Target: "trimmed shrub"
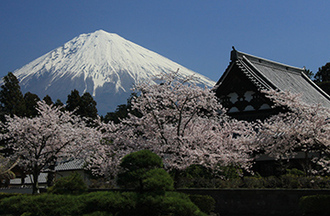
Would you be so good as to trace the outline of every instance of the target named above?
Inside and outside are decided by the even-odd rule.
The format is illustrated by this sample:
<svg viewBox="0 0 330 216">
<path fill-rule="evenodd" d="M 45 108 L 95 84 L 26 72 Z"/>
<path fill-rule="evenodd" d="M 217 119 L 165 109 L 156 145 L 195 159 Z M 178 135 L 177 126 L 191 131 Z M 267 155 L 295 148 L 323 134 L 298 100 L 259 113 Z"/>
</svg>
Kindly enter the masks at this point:
<svg viewBox="0 0 330 216">
<path fill-rule="evenodd" d="M 160 195 L 156 195 L 147 193 L 142 193 L 138 194 L 137 206 L 136 208 L 135 215 L 161 215 L 162 209 L 162 205 L 165 196 Z"/>
<path fill-rule="evenodd" d="M 300 198 L 299 206 L 306 215 L 313 215 L 326 216 L 330 215 L 330 195 L 313 195 L 311 196 L 305 196 Z"/>
<path fill-rule="evenodd" d="M 136 193 L 130 192 L 121 193 L 117 192 L 92 192 L 92 193 L 81 195 L 83 201 L 84 207 L 83 211 L 86 213 L 91 213 L 97 211 L 102 211 L 114 214 L 117 214 L 125 212 L 129 212 L 133 211 L 136 207 L 137 197 Z"/>
<path fill-rule="evenodd" d="M 167 192 L 164 196 L 156 195 L 151 195 L 148 193 L 141 193 L 127 192 L 123 193 L 115 192 L 94 192 L 89 194 L 77 195 L 58 195 L 54 194 L 26 195 L 16 196 L 5 198 L 0 202 L 0 212 L 4 215 L 20 215 L 47 216 L 70 215 L 74 215 L 78 216 L 83 215 L 102 215 L 106 216 L 113 215 L 162 215 L 199 216 L 206 215 L 191 201 L 187 195 L 173 192 L 169 193 Z"/>
<path fill-rule="evenodd" d="M 134 152 L 127 155 L 123 158 L 120 164 L 121 171 L 118 173 L 117 184 L 122 187 L 127 188 L 132 188 L 142 190 L 143 186 L 142 182 L 145 177 L 145 175 L 149 170 L 161 168 L 163 167 L 163 163 L 161 158 L 156 154 L 148 150 L 139 150 L 141 151 Z"/>
<path fill-rule="evenodd" d="M 215 209 L 215 203 L 216 203 L 214 199 L 210 196 L 206 195 L 196 195 L 190 194 L 192 195 L 189 195 L 190 200 L 203 212 L 209 214 Z"/>
<path fill-rule="evenodd" d="M 247 176 L 249 177 L 244 177 L 243 179 L 244 187 L 249 188 L 263 188 L 264 186 L 264 179 L 260 177 L 259 177 Z"/>
<path fill-rule="evenodd" d="M 174 188 L 173 184 L 173 180 L 169 174 L 163 169 L 152 169 L 145 173 L 144 178 L 142 181 L 143 186 L 144 186 L 143 190 L 149 192 L 151 192 L 158 195 L 164 195 L 166 190 L 167 191 L 175 189 Z"/>
<path fill-rule="evenodd" d="M 15 193 L 0 193 L 0 200 L 2 200 L 4 198 L 8 198 L 9 197 L 22 195 L 23 194 Z"/>
<path fill-rule="evenodd" d="M 285 188 L 298 188 L 300 187 L 298 179 L 296 175 L 290 174 L 284 174 L 286 175 L 282 175 L 280 178 L 282 182 L 282 187 Z"/>
<path fill-rule="evenodd" d="M 180 193 L 168 193 L 164 198 L 161 209 L 162 209 L 162 215 L 184 216 L 205 216 L 208 215 L 204 213 L 190 200 L 188 195 Z"/>
<path fill-rule="evenodd" d="M 3 199 L 0 204 L 0 211 L 3 214 L 21 215 L 24 214 L 28 215 L 29 214 L 36 216 L 46 216 L 69 215 L 81 215 L 82 205 L 82 201 L 76 196 L 64 195 L 42 194 L 40 195 L 25 195 L 12 197 Z"/>
<path fill-rule="evenodd" d="M 270 177 L 266 177 L 264 180 L 264 187 L 267 188 L 278 188 L 282 187 L 282 183 L 280 179 L 274 176 L 268 176 Z"/>
<path fill-rule="evenodd" d="M 113 216 L 113 214 L 107 212 L 101 211 L 97 211 L 92 213 L 87 214 L 83 214 L 83 216 Z"/>
<path fill-rule="evenodd" d="M 58 194 L 74 194 L 76 195 L 81 194 L 87 191 L 88 187 L 87 186 L 83 180 L 80 174 L 76 172 L 74 172 L 69 176 L 61 178 L 55 182 L 54 186 L 50 187 L 48 190 L 49 193 Z"/>
</svg>

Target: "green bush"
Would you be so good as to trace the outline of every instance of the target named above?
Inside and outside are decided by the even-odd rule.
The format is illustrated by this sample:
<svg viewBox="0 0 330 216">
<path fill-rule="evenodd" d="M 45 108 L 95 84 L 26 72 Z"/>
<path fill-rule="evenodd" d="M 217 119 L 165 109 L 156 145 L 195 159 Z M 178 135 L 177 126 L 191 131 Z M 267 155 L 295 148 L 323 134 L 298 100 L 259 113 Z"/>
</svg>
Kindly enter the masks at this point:
<svg viewBox="0 0 330 216">
<path fill-rule="evenodd" d="M 310 196 L 305 196 L 300 198 L 300 200 L 299 205 L 303 212 L 308 215 L 308 214 L 313 215 L 326 216 L 330 215 L 330 195 L 314 195 Z"/>
<path fill-rule="evenodd" d="M 22 195 L 23 194 L 15 193 L 0 193 L 0 201 L 4 198 L 6 198 L 14 196 Z"/>
<path fill-rule="evenodd" d="M 21 215 L 23 214 L 28 215 L 29 213 L 34 216 L 46 216 L 69 215 L 81 215 L 82 205 L 82 200 L 79 200 L 79 197 L 75 196 L 65 195 L 43 194 L 39 195 L 33 195 L 35 196 L 28 195 L 24 195 L 7 198 L 3 199 L 0 205 L 0 211 L 3 214 Z"/>
<path fill-rule="evenodd" d="M 162 207 L 162 205 L 165 196 L 152 194 L 146 193 L 140 193 L 139 195 L 138 193 L 137 205 L 136 209 L 134 213 L 137 215 L 160 215 Z"/>
<path fill-rule="evenodd" d="M 185 216 L 204 216 L 208 215 L 204 213 L 189 199 L 188 195 L 180 193 L 176 193 L 172 192 L 173 193 L 169 193 L 165 196 L 161 207 L 162 211 L 162 215 Z"/>
<path fill-rule="evenodd" d="M 211 196 L 205 195 L 189 195 L 190 200 L 203 212 L 209 214 L 215 209 L 215 201 Z"/>
<path fill-rule="evenodd" d="M 282 175 L 280 178 L 282 182 L 282 187 L 285 188 L 298 188 L 300 187 L 298 179 L 296 175 L 290 174 L 284 174 L 286 175 Z"/>
<path fill-rule="evenodd" d="M 286 169 L 286 173 L 289 174 L 297 176 L 305 176 L 305 172 L 296 168 L 292 168 L 294 169 Z"/>
<path fill-rule="evenodd" d="M 82 215 L 84 216 L 113 216 L 113 214 L 107 212 L 101 211 L 96 211 L 96 212 L 85 214 Z"/>
<path fill-rule="evenodd" d="M 173 180 L 169 174 L 163 169 L 152 169 L 145 173 L 144 178 L 142 181 L 143 186 L 144 186 L 143 190 L 146 191 L 154 193 L 158 195 L 164 195 L 166 190 L 167 191 L 175 189 L 174 188 L 173 184 Z"/>
<path fill-rule="evenodd" d="M 187 195 L 173 192 L 167 193 L 163 196 L 157 195 L 151 195 L 148 193 L 144 193 L 126 192 L 122 193 L 116 192 L 95 192 L 81 195 L 60 195 L 54 194 L 26 195 L 16 196 L 5 198 L 0 202 L 0 212 L 4 215 L 23 215 L 44 216 L 73 215 L 78 216 L 83 215 L 87 216 L 102 215 L 106 216 L 113 215 L 181 215 L 187 215 L 191 216 L 206 215 L 191 201 Z"/>
<path fill-rule="evenodd" d="M 139 150 L 141 151 L 131 153 L 125 156 L 122 160 L 120 164 L 121 169 L 117 177 L 117 184 L 122 187 L 127 188 L 133 188 L 141 190 L 144 188 L 142 182 L 144 178 L 145 180 L 145 175 L 149 170 L 161 168 L 163 167 L 163 163 L 161 158 L 156 154 L 148 150 Z"/>
<path fill-rule="evenodd" d="M 264 179 L 264 187 L 267 188 L 278 188 L 282 187 L 282 183 L 280 179 L 275 176 L 270 176 L 265 178 Z"/>
<path fill-rule="evenodd" d="M 249 188 L 263 188 L 264 186 L 264 179 L 260 177 L 248 176 L 243 178 L 244 187 Z"/>
<path fill-rule="evenodd" d="M 127 193 L 111 192 L 94 192 L 87 194 L 81 195 L 83 201 L 84 207 L 83 211 L 86 213 L 90 213 L 98 211 L 106 212 L 114 214 L 133 211 L 136 207 L 137 197 L 136 193 L 130 192 L 132 193 L 126 192 Z"/>
<path fill-rule="evenodd" d="M 83 180 L 80 174 L 76 172 L 75 172 L 70 175 L 66 177 L 61 178 L 55 182 L 54 186 L 50 187 L 48 190 L 49 193 L 58 194 L 73 194 L 78 195 L 76 194 L 81 194 L 87 191 L 88 187 L 87 186 Z"/>
</svg>

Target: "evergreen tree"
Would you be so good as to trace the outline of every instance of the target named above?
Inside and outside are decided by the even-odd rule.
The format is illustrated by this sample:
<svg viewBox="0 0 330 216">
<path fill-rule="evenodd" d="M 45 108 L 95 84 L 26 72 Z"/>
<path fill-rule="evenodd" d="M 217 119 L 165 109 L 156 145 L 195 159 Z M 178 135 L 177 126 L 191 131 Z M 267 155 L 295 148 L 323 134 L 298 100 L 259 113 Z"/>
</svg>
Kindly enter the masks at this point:
<svg viewBox="0 0 330 216">
<path fill-rule="evenodd" d="M 71 112 L 75 110 L 75 114 L 77 114 L 77 109 L 79 108 L 80 104 L 81 96 L 80 98 L 79 91 L 75 89 L 70 92 L 72 93 L 68 95 L 66 105 L 66 110 L 71 111 Z"/>
<path fill-rule="evenodd" d="M 90 93 L 86 92 L 81 96 L 80 105 L 78 109 L 78 114 L 82 117 L 87 117 L 92 119 L 96 119 L 97 117 L 97 110 L 96 106 L 97 104 L 95 100 L 93 98 Z"/>
<path fill-rule="evenodd" d="M 132 107 L 131 103 L 133 98 L 138 96 L 137 95 L 136 93 L 132 93 L 130 97 L 130 98 L 127 99 L 127 104 L 122 104 L 117 106 L 116 110 L 113 112 L 109 112 L 104 116 L 103 120 L 106 124 L 107 123 L 111 121 L 115 123 L 115 124 L 119 123 L 121 119 L 123 119 L 127 118 L 129 114 L 131 114 L 135 116 L 140 117 L 142 116 L 140 112 L 139 113 L 136 109 L 132 109 Z"/>
<path fill-rule="evenodd" d="M 39 102 L 40 100 L 40 99 L 37 95 L 30 92 L 27 92 L 24 96 L 25 106 L 26 104 L 26 109 L 25 116 L 30 117 L 34 117 L 38 115 L 38 111 L 36 109 L 38 100 Z"/>
<path fill-rule="evenodd" d="M 319 87 L 325 91 L 326 93 L 330 95 L 330 62 L 329 62 L 322 66 L 315 75 L 315 81 Z"/>
<path fill-rule="evenodd" d="M 25 112 L 25 101 L 19 85 L 19 82 L 15 75 L 11 72 L 9 72 L 3 79 L 4 83 L 1 87 L 0 95 L 1 111 L 2 121 L 4 115 L 11 115 L 24 116 Z"/>
<path fill-rule="evenodd" d="M 59 107 L 60 106 L 64 106 L 63 102 L 59 99 L 57 99 L 54 104 L 54 106 Z M 46 101 L 46 103 L 47 103 L 47 102 Z"/>
<path fill-rule="evenodd" d="M 307 69 L 304 70 L 305 75 L 309 77 L 311 80 L 312 78 L 314 75 L 314 74 L 311 70 Z"/>
<path fill-rule="evenodd" d="M 55 107 L 62 107 L 60 109 L 61 111 L 65 111 L 65 107 L 63 103 L 60 99 L 57 99 L 54 104 Z"/>
<path fill-rule="evenodd" d="M 66 107 L 67 110 L 72 112 L 73 110 L 75 115 L 80 115 L 78 116 L 85 117 L 95 119 L 96 119 L 97 115 L 97 112 L 96 103 L 92 96 L 88 92 L 84 93 L 81 97 L 79 94 L 79 91 L 75 89 L 76 90 L 71 91 L 71 93 L 68 97 Z"/>
<path fill-rule="evenodd" d="M 327 63 L 323 66 L 320 68 L 319 69 L 317 73 L 315 74 L 315 78 L 314 76 L 316 82 L 325 82 L 330 81 L 330 62 Z"/>
<path fill-rule="evenodd" d="M 50 96 L 48 95 L 47 95 L 43 98 L 43 102 L 44 100 L 46 104 L 49 105 L 53 105 L 53 102 Z"/>
</svg>

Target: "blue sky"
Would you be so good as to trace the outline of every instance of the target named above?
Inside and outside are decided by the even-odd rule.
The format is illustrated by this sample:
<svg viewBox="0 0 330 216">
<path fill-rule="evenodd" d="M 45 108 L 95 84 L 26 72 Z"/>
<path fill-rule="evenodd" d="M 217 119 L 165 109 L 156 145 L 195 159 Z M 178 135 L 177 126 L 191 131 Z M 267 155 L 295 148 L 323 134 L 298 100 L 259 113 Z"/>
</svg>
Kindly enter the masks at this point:
<svg viewBox="0 0 330 216">
<path fill-rule="evenodd" d="M 326 0 L 299 0 L 234 0 L 230 1 L 220 0 L 97 0 L 58 0 L 54 1 L 36 0 L 0 0 L 0 76 L 4 76 L 9 72 L 19 68 L 40 56 L 60 46 L 80 34 L 93 32 L 100 29 L 117 34 L 131 41 L 160 54 L 186 67 L 217 81 L 228 65 L 230 60 L 230 52 L 233 46 L 240 51 L 297 67 L 305 67 L 315 72 L 322 66 L 330 61 L 330 1 Z"/>
</svg>

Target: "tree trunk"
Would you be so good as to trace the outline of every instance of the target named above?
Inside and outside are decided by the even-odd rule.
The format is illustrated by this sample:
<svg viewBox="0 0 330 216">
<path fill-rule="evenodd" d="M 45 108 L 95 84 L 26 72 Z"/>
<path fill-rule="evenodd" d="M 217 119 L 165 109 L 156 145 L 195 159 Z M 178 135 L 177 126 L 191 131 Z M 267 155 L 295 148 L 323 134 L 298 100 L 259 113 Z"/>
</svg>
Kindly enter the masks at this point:
<svg viewBox="0 0 330 216">
<path fill-rule="evenodd" d="M 33 171 L 33 176 L 31 177 L 33 177 L 32 181 L 33 179 L 33 183 L 32 186 L 33 184 L 33 189 L 32 193 L 34 194 L 38 194 L 40 193 L 39 188 L 38 180 L 39 172 L 36 170 Z"/>
</svg>

